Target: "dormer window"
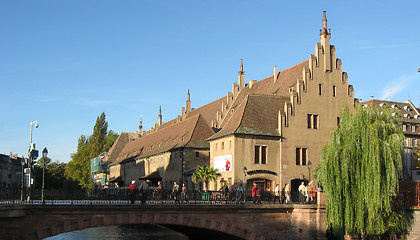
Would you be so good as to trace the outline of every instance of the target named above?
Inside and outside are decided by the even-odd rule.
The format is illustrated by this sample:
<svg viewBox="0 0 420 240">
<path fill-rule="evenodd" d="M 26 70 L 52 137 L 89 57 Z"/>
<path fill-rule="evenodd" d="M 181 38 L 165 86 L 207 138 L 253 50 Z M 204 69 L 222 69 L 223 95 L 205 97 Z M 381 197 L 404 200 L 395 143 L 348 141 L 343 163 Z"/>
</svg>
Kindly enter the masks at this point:
<svg viewBox="0 0 420 240">
<path fill-rule="evenodd" d="M 385 103 L 381 103 L 378 105 L 382 108 L 383 108 L 387 105 Z"/>
<path fill-rule="evenodd" d="M 412 119 L 411 118 L 410 114 L 404 114 L 404 118 L 408 119 Z"/>
<path fill-rule="evenodd" d="M 411 111 L 410 107 L 406 105 L 405 107 L 404 105 L 404 110 L 408 111 L 407 112 Z"/>
<path fill-rule="evenodd" d="M 394 104 L 390 106 L 392 107 L 390 108 L 398 109 L 398 106 L 396 104 Z"/>
</svg>

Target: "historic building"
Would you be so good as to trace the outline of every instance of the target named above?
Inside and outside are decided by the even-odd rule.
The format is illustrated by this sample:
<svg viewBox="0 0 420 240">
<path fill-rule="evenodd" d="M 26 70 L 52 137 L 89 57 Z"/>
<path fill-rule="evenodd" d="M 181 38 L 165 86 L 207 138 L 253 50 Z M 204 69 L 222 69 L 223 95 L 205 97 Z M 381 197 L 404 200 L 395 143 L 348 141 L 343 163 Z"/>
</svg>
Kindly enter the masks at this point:
<svg viewBox="0 0 420 240">
<path fill-rule="evenodd" d="M 416 180 L 420 180 L 420 170 L 417 165 L 416 149 L 420 143 L 420 111 L 416 108 L 412 102 L 408 100 L 404 103 L 400 102 L 387 101 L 379 100 L 375 100 L 372 96 L 370 100 L 362 103 L 361 102 L 362 106 L 366 106 L 370 105 L 382 108 L 390 108 L 395 111 L 393 114 L 400 120 L 402 129 L 404 134 L 406 138 L 406 143 L 404 151 L 403 160 L 403 173 L 404 179 Z"/>
<path fill-rule="evenodd" d="M 24 162 L 24 160 L 20 157 L 19 157 L 15 154 L 10 153 L 10 155 L 0 154 L 0 188 L 16 188 L 20 186 L 22 181 L 22 162 Z"/>
<path fill-rule="evenodd" d="M 174 181 L 185 181 L 187 177 L 197 165 L 210 165 L 219 170 L 223 179 L 231 183 L 250 182 L 256 181 L 268 190 L 273 190 L 275 185 L 290 183 L 294 191 L 302 181 L 308 182 L 313 171 L 320 162 L 321 148 L 328 143 L 329 132 L 336 128 L 341 110 L 345 107 L 354 109 L 354 95 L 353 88 L 348 82 L 347 74 L 343 72 L 341 60 L 336 58 L 335 46 L 330 45 L 331 32 L 327 27 L 327 19 L 324 11 L 320 36 L 321 41 L 315 45 L 315 53 L 306 60 L 282 71 L 274 67 L 274 74 L 260 81 L 252 80 L 245 84 L 245 74 L 242 59 L 237 83 L 233 83 L 232 91 L 225 96 L 197 109 L 192 109 L 189 92 L 185 108 L 182 108 L 181 115 L 163 124 L 160 111 L 155 127 L 144 133 L 140 124 L 138 138 L 127 142 L 114 159 L 110 159 L 111 165 L 111 178 L 124 180 L 124 186 L 132 180 L 152 174 L 161 178 L 167 185 Z M 221 183 L 217 182 L 210 185 L 210 189 L 219 189 Z"/>
</svg>

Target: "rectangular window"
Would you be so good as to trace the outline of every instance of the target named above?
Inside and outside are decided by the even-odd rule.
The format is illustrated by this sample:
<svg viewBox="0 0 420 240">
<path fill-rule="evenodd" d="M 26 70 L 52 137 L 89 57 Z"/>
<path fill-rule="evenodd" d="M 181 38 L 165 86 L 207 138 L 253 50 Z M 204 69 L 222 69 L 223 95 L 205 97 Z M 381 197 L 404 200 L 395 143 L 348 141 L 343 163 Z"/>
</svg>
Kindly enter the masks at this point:
<svg viewBox="0 0 420 240">
<path fill-rule="evenodd" d="M 307 148 L 296 148 L 296 165 L 306 165 L 307 163 L 307 152 L 308 152 Z"/>
<path fill-rule="evenodd" d="M 199 152 L 195 152 L 196 158 L 199 158 L 200 155 Z"/>
<path fill-rule="evenodd" d="M 260 147 L 259 146 L 255 146 L 255 156 L 254 154 L 255 158 L 254 156 L 255 164 L 258 164 L 259 162 L 259 158 L 260 152 L 259 154 Z"/>
<path fill-rule="evenodd" d="M 319 120 L 319 116 L 315 114 L 307 114 L 307 124 L 308 128 L 313 129 L 318 129 Z"/>
<path fill-rule="evenodd" d="M 411 129 L 412 127 L 412 132 L 416 132 L 416 127 L 417 126 L 413 125 L 412 125 Z"/>
<path fill-rule="evenodd" d="M 407 131 L 407 126 L 408 125 L 404 124 L 401 126 L 403 127 L 403 131 Z"/>
<path fill-rule="evenodd" d="M 232 145 L 232 140 L 229 140 L 229 149 L 231 149 Z"/>
<path fill-rule="evenodd" d="M 296 165 L 301 165 L 300 163 L 301 155 L 300 157 L 301 149 L 302 148 L 296 148 Z"/>
<path fill-rule="evenodd" d="M 333 97 L 336 97 L 336 86 L 333 86 L 333 92 L 332 93 Z"/>
<path fill-rule="evenodd" d="M 340 122 L 340 117 L 337 117 L 337 126 L 339 126 Z"/>
<path fill-rule="evenodd" d="M 319 95 L 322 95 L 322 84 L 319 84 Z"/>
<path fill-rule="evenodd" d="M 267 164 L 267 146 L 255 146 L 254 149 L 255 149 L 254 162 L 256 164 Z"/>
<path fill-rule="evenodd" d="M 222 142 L 221 144 L 221 148 L 223 151 L 224 147 L 224 142 Z"/>
<path fill-rule="evenodd" d="M 267 146 L 262 146 L 261 149 L 261 164 L 266 164 L 267 162 L 266 156 L 267 150 Z"/>
</svg>

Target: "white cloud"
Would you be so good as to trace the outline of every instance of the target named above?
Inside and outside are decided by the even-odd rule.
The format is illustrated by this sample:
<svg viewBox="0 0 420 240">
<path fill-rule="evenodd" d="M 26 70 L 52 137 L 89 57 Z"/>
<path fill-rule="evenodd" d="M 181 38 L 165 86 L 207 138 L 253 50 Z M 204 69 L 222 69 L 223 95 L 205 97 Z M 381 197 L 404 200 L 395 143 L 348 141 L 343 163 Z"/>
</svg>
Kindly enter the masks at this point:
<svg viewBox="0 0 420 240">
<path fill-rule="evenodd" d="M 420 80 L 420 74 L 416 73 L 415 74 L 407 75 L 400 76 L 400 77 L 394 80 L 382 89 L 380 99 L 387 99 L 392 98 L 396 96 L 400 93 L 405 90 L 414 83 L 419 80 Z M 412 88 L 415 89 L 417 88 Z"/>
</svg>

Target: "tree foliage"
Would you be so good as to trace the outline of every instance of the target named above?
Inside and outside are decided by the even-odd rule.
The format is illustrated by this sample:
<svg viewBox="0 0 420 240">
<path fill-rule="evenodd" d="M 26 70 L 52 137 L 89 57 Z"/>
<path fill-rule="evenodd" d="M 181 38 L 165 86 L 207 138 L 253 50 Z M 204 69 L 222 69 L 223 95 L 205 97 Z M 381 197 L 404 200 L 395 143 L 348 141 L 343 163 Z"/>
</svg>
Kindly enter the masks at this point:
<svg viewBox="0 0 420 240">
<path fill-rule="evenodd" d="M 34 172 L 35 184 L 36 188 L 41 188 L 42 186 L 43 163 L 45 160 L 45 189 L 53 189 L 57 190 L 68 189 L 75 189 L 75 182 L 71 179 L 67 178 L 65 175 L 65 170 L 66 164 L 58 161 L 53 161 L 49 158 L 40 158 L 34 167 Z"/>
<path fill-rule="evenodd" d="M 404 233 L 407 223 L 406 219 L 396 206 L 396 197 L 398 193 L 399 174 L 402 170 L 402 154 L 405 138 L 402 132 L 401 126 L 395 117 L 387 110 L 368 107 L 359 109 L 352 115 L 347 108 L 340 117 L 340 126 L 330 134 L 330 143 L 322 148 L 321 162 L 317 170 L 319 180 L 323 187 L 328 199 L 326 220 L 331 229 L 334 236 L 342 238 L 346 233 L 350 235 L 358 235 L 363 238 L 368 239 L 374 236 L 397 235 Z"/>
<path fill-rule="evenodd" d="M 192 176 L 192 181 L 195 183 L 200 182 L 204 182 L 205 184 L 206 189 L 208 189 L 208 184 L 210 181 L 214 181 L 221 175 L 218 171 L 218 170 L 213 168 L 209 166 L 199 166 L 201 165 L 197 166 L 195 171 Z"/>
<path fill-rule="evenodd" d="M 84 189 L 92 189 L 94 185 L 90 174 L 91 163 L 91 159 L 96 157 L 102 153 L 108 151 L 116 140 L 119 135 L 111 131 L 107 130 L 109 124 L 105 120 L 105 113 L 103 113 L 97 118 L 93 130 L 93 134 L 87 138 L 84 134 L 78 140 L 77 152 L 71 155 L 71 161 L 67 164 L 66 169 L 66 176 L 78 182 L 80 187 Z"/>
</svg>

